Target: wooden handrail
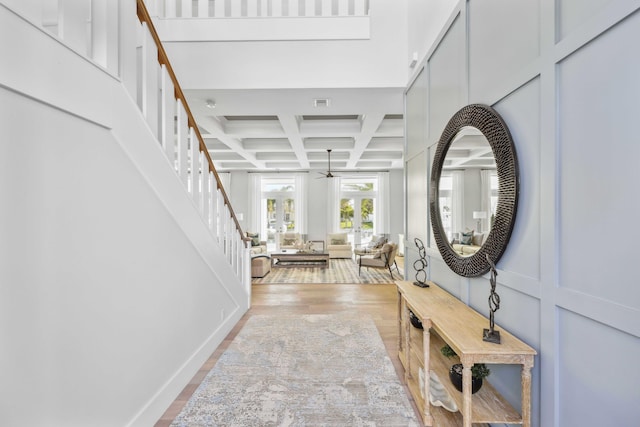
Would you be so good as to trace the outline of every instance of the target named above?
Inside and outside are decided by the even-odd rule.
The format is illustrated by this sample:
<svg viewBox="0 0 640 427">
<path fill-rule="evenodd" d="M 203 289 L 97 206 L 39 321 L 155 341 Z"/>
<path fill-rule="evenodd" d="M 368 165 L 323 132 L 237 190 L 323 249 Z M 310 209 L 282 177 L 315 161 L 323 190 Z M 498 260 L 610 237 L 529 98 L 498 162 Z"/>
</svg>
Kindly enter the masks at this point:
<svg viewBox="0 0 640 427">
<path fill-rule="evenodd" d="M 204 154 L 209 164 L 210 171 L 212 171 L 216 180 L 217 188 L 221 190 L 225 204 L 228 208 L 235 223 L 236 227 L 245 243 L 250 239 L 245 236 L 225 191 L 208 151 L 198 127 L 174 72 L 154 25 L 143 0 L 137 0 L 137 16 L 141 23 L 145 22 L 157 47 L 159 63 L 165 66 L 174 86 L 174 94 L 175 98 L 181 100 L 188 119 L 188 124 L 193 130 L 199 142 L 199 148 Z"/>
</svg>

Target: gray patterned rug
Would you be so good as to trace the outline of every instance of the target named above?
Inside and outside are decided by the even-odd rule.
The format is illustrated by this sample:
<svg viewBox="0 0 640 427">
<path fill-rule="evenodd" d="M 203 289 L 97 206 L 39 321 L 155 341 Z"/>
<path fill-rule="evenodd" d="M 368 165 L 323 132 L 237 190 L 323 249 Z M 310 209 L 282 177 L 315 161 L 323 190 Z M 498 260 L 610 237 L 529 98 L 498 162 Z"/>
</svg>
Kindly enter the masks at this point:
<svg viewBox="0 0 640 427">
<path fill-rule="evenodd" d="M 351 283 L 374 284 L 382 284 L 393 283 L 394 280 L 402 280 L 402 276 L 393 268 L 393 274 L 394 278 L 392 280 L 388 270 L 369 268 L 363 268 L 359 276 L 358 271 L 358 264 L 351 259 L 331 259 L 329 268 L 313 267 L 287 268 L 273 268 L 265 277 L 252 279 L 252 283 L 257 284 L 298 283 L 315 283 L 319 284 L 328 283 Z"/>
<path fill-rule="evenodd" d="M 194 393 L 173 423 L 173 427 L 214 426 L 236 427 L 259 426 L 364 426 L 396 427 L 419 426 L 411 405 L 399 380 L 372 319 L 365 315 L 356 316 L 350 313 L 291 316 L 256 315 L 251 317 Z"/>
</svg>

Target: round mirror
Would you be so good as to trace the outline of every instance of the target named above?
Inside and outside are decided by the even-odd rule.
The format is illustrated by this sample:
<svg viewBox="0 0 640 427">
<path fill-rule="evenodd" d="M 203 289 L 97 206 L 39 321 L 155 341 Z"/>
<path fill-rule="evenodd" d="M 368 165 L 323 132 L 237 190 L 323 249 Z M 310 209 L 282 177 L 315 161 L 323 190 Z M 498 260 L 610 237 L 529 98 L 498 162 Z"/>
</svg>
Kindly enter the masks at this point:
<svg viewBox="0 0 640 427">
<path fill-rule="evenodd" d="M 516 213 L 519 182 L 516 153 L 508 128 L 496 111 L 486 105 L 474 104 L 463 108 L 454 115 L 445 128 L 437 147 L 432 170 L 430 188 L 430 213 L 435 240 L 443 259 L 454 272 L 465 277 L 479 276 L 489 271 L 490 266 L 486 259 L 487 254 L 495 264 L 503 253 L 512 231 Z"/>
</svg>

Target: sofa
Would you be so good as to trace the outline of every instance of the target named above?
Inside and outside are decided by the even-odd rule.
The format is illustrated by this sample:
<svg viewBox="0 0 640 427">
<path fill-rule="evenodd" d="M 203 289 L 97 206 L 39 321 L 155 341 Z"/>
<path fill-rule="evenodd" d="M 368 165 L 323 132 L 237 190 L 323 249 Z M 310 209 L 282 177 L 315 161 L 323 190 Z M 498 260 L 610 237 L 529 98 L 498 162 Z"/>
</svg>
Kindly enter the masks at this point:
<svg viewBox="0 0 640 427">
<path fill-rule="evenodd" d="M 251 239 L 251 244 L 250 251 L 251 255 L 263 254 L 267 254 L 267 245 L 266 241 L 260 240 L 259 233 L 246 232 L 246 236 Z"/>
<path fill-rule="evenodd" d="M 271 258 L 266 254 L 258 254 L 256 255 L 252 255 L 251 262 L 251 278 L 262 278 L 271 271 Z"/>
<path fill-rule="evenodd" d="M 352 245 L 348 240 L 348 233 L 332 233 L 327 235 L 327 245 L 326 249 L 329 254 L 329 258 L 333 259 L 338 258 L 351 258 L 353 249 L 352 250 Z"/>
<path fill-rule="evenodd" d="M 303 243 L 300 233 L 294 232 L 285 232 L 279 234 L 279 250 L 288 249 L 296 249 L 299 244 Z"/>
<path fill-rule="evenodd" d="M 452 247 L 455 252 L 463 256 L 469 256 L 475 254 L 482 246 L 487 239 L 488 233 L 476 233 L 472 230 L 468 230 L 461 233 L 456 233 L 452 242 Z"/>
</svg>

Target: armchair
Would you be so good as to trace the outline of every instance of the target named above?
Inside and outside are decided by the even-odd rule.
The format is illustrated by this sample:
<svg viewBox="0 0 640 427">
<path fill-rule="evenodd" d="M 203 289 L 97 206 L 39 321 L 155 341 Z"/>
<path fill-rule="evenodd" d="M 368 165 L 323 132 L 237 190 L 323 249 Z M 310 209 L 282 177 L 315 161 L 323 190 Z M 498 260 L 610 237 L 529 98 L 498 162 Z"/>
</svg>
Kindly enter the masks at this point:
<svg viewBox="0 0 640 427">
<path fill-rule="evenodd" d="M 382 248 L 384 244 L 388 242 L 388 239 L 384 235 L 376 236 L 378 235 L 373 235 L 368 243 L 363 245 L 356 245 L 356 248 L 354 249 L 354 253 L 356 256 L 360 256 L 368 254 L 372 254 Z"/>
<path fill-rule="evenodd" d="M 348 233 L 333 233 L 328 235 L 327 242 L 327 250 L 331 259 L 338 258 L 352 258 L 352 246 L 348 239 Z"/>
<path fill-rule="evenodd" d="M 375 253 L 368 255 L 361 255 L 358 262 L 359 266 L 359 275 L 363 266 L 373 268 L 386 269 L 389 271 L 392 280 L 394 279 L 392 271 L 392 267 L 395 267 L 399 275 L 400 272 L 395 260 L 398 248 L 397 244 L 391 242 L 389 243 L 385 243 L 381 249 Z"/>
</svg>

